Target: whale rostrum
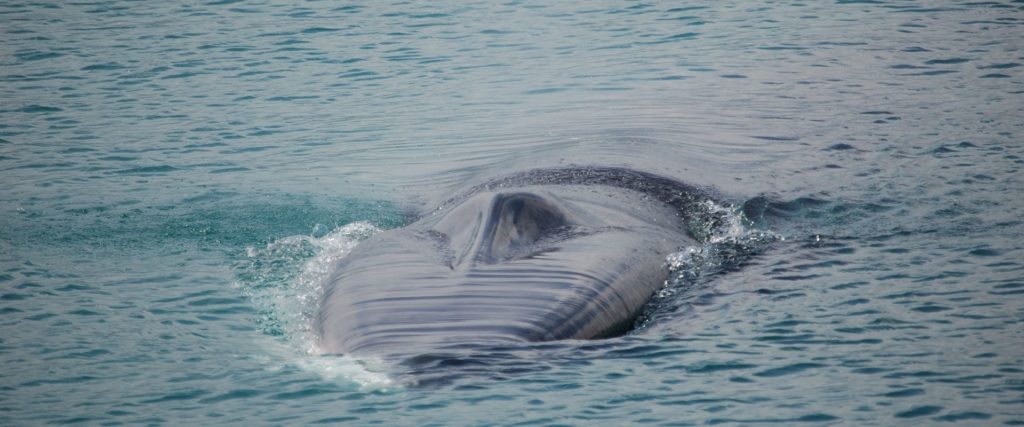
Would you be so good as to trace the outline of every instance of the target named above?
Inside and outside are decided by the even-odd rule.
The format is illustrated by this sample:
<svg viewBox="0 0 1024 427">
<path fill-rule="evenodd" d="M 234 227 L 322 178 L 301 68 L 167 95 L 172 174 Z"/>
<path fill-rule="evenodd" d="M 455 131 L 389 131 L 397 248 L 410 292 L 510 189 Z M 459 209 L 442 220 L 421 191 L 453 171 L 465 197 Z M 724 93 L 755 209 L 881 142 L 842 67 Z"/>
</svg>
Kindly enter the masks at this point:
<svg viewBox="0 0 1024 427">
<path fill-rule="evenodd" d="M 610 337 L 627 332 L 646 301 L 663 285 L 668 275 L 664 257 L 683 246 L 696 244 L 684 226 L 688 208 L 703 196 L 694 188 L 662 177 L 621 168 L 560 168 L 526 172 L 472 187 L 468 192 L 445 203 L 441 209 L 405 227 L 382 232 L 362 242 L 340 262 L 326 281 L 316 323 L 320 349 L 326 353 L 392 356 L 405 355 L 452 346 Z"/>
</svg>

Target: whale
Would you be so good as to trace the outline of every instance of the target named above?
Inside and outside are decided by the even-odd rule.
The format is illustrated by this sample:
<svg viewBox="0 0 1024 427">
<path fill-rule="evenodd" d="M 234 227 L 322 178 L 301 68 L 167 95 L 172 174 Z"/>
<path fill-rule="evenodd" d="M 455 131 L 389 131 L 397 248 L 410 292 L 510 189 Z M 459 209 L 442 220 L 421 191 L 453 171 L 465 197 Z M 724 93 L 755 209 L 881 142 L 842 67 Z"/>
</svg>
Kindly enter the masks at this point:
<svg viewBox="0 0 1024 427">
<path fill-rule="evenodd" d="M 314 325 L 318 348 L 326 354 L 399 358 L 445 349 L 565 340 L 587 340 L 619 336 L 629 331 L 646 303 L 667 282 L 666 256 L 697 241 L 686 225 L 697 205 L 709 198 L 704 190 L 663 176 L 621 167 L 569 166 L 520 172 L 474 185 L 442 202 L 438 208 L 405 227 L 380 232 L 364 240 L 338 262 L 325 281 Z"/>
</svg>

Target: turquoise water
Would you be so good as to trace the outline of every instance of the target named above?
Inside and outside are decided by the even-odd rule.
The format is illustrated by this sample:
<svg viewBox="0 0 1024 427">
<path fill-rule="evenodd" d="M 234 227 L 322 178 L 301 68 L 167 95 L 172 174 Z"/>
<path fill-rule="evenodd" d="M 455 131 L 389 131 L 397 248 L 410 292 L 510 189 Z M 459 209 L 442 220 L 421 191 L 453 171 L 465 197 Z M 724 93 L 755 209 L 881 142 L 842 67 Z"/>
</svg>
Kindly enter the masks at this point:
<svg viewBox="0 0 1024 427">
<path fill-rule="evenodd" d="M 0 13 L 0 424 L 380 424 L 384 425 L 783 424 L 1024 424 L 1024 181 L 1024 128 L 1024 5 L 1021 1 L 647 2 L 531 2 L 226 2 L 2 2 Z M 320 355 L 308 328 L 320 282 L 333 263 L 364 237 L 411 221 L 460 189 L 507 172 L 563 164 L 624 165 L 712 188 L 736 225 L 672 256 L 676 279 L 658 298 L 641 330 L 622 338 L 507 348 L 465 359 L 423 360 L 420 376 L 401 376 L 373 361 Z M 715 243 L 766 235 L 752 251 Z"/>
</svg>

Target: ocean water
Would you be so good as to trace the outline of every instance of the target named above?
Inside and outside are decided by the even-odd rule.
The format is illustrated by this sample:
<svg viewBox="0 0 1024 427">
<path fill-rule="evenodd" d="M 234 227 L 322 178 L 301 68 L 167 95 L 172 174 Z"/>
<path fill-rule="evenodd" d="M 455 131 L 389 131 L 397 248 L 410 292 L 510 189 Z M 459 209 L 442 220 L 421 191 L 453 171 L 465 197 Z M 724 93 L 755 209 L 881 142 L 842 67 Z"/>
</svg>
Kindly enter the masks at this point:
<svg viewBox="0 0 1024 427">
<path fill-rule="evenodd" d="M 69 1 L 0 2 L 0 425 L 117 424 L 586 425 L 810 424 L 815 425 L 1024 425 L 1024 143 L 1024 2 L 952 0 L 589 2 Z M 458 190 L 513 171 L 572 164 L 624 166 L 667 176 L 709 189 L 726 224 L 705 224 L 701 247 L 683 247 L 665 260 L 674 275 L 633 333 L 620 338 L 499 348 L 488 354 L 421 359 L 419 372 L 400 375 L 378 361 L 321 354 L 309 329 L 321 282 L 334 263 L 370 234 L 407 224 Z"/>
</svg>

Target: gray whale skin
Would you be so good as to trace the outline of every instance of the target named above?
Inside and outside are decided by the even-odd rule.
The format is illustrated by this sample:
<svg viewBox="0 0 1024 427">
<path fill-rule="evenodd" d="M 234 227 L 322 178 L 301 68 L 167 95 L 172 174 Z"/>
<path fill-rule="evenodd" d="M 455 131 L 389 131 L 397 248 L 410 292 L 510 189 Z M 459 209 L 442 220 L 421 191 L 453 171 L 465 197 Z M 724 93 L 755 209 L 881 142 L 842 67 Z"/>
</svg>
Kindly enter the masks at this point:
<svg viewBox="0 0 1024 427">
<path fill-rule="evenodd" d="M 479 185 L 443 204 L 438 210 L 406 227 L 382 232 L 358 244 L 327 279 L 315 324 L 320 350 L 329 354 L 399 356 L 461 346 L 611 337 L 628 331 L 643 306 L 666 280 L 665 255 L 695 242 L 685 229 L 687 211 L 700 197 L 696 189 L 667 178 L 628 169 L 604 167 L 569 167 L 528 171 Z"/>
</svg>

